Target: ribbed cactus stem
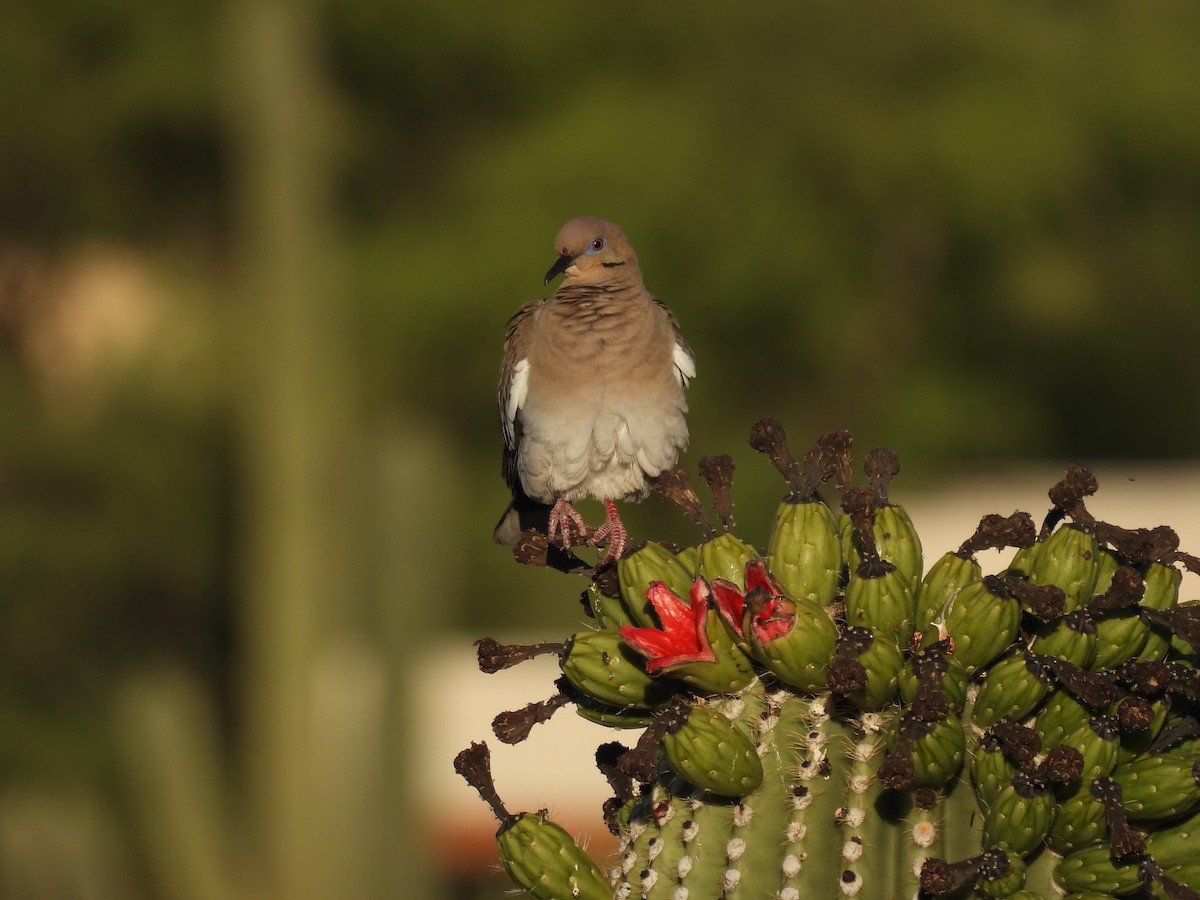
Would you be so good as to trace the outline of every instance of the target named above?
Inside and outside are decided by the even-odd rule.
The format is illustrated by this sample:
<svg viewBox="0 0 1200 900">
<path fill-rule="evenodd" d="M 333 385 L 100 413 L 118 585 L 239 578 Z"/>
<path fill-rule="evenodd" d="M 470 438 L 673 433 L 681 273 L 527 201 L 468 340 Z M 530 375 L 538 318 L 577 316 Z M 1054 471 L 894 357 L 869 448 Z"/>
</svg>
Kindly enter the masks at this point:
<svg viewBox="0 0 1200 900">
<path fill-rule="evenodd" d="M 849 749 L 850 764 L 846 774 L 845 805 L 837 812 L 842 831 L 840 888 L 846 896 L 853 897 L 872 894 L 874 886 L 891 885 L 894 878 L 894 861 L 891 857 L 890 825 L 884 822 L 877 806 L 884 791 L 878 775 L 879 763 L 883 755 L 886 731 L 891 723 L 892 714 L 864 712 L 854 722 L 853 742 Z"/>
</svg>

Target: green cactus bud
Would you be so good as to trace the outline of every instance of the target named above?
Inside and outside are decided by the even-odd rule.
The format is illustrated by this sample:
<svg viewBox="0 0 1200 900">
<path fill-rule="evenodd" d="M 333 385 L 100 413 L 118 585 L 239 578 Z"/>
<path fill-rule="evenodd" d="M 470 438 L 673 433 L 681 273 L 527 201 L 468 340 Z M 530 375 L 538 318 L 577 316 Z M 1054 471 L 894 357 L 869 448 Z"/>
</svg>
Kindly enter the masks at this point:
<svg viewBox="0 0 1200 900">
<path fill-rule="evenodd" d="M 981 728 L 985 728 L 1005 718 L 1017 721 L 1033 710 L 1049 692 L 1051 679 L 1045 669 L 1022 649 L 1018 648 L 992 665 L 976 698 L 972 714 L 974 723 Z"/>
<path fill-rule="evenodd" d="M 936 722 L 928 723 L 928 732 L 912 741 L 912 759 L 914 774 L 913 786 L 920 788 L 942 788 L 957 776 L 962 767 L 966 751 L 966 736 L 961 720 L 958 715 L 951 715 Z"/>
<path fill-rule="evenodd" d="M 1151 831 L 1147 837 L 1147 852 L 1163 867 L 1173 867 L 1195 859 L 1200 842 L 1200 812 L 1188 818 Z"/>
<path fill-rule="evenodd" d="M 895 566 L 910 585 L 920 584 L 924 567 L 922 547 L 919 536 L 906 510 L 901 506 L 888 503 L 881 503 L 875 507 L 871 522 L 879 557 Z M 842 550 L 849 570 L 852 574 L 863 561 L 864 557 L 856 539 L 850 518 L 846 517 L 840 521 Z"/>
<path fill-rule="evenodd" d="M 588 611 L 602 629 L 615 629 L 623 625 L 630 624 L 634 622 L 620 596 L 610 596 L 603 591 L 598 582 L 593 581 L 583 595 L 583 599 L 587 606 Z"/>
<path fill-rule="evenodd" d="M 1068 691 L 1061 689 L 1054 689 L 1049 695 L 1039 710 L 1033 726 L 1041 738 L 1042 746 L 1051 747 L 1064 743 L 1069 735 L 1092 717 L 1094 711 Z"/>
<path fill-rule="evenodd" d="M 1092 845 L 1106 836 L 1108 829 L 1105 806 L 1090 794 L 1086 781 L 1079 790 L 1059 803 L 1047 839 L 1047 844 L 1054 852 L 1064 856 L 1078 849 Z"/>
<path fill-rule="evenodd" d="M 1093 779 L 1111 774 L 1117 763 L 1119 747 L 1119 732 L 1115 721 L 1104 716 L 1093 716 L 1076 728 L 1062 743 L 1074 748 L 1082 754 L 1084 762 L 1080 777 L 1080 783 L 1087 786 Z"/>
<path fill-rule="evenodd" d="M 586 720 L 605 727 L 621 729 L 632 729 L 645 728 L 652 724 L 655 718 L 654 714 L 647 711 L 634 708 L 618 708 L 592 702 L 584 697 L 575 698 L 575 708 L 578 715 Z"/>
<path fill-rule="evenodd" d="M 875 561 L 860 566 L 852 572 L 845 590 L 845 615 L 847 624 L 870 628 L 899 647 L 907 647 L 912 640 L 915 603 L 910 584 L 900 570 L 890 563 Z"/>
<path fill-rule="evenodd" d="M 642 548 L 618 560 L 617 568 L 621 599 L 627 614 L 625 621 L 617 622 L 615 626 L 631 624 L 642 627 L 655 627 L 659 625 L 651 605 L 646 597 L 647 588 L 653 581 L 663 582 L 677 596 L 686 596 L 694 576 L 692 571 L 681 563 L 668 549 L 655 542 L 647 542 Z"/>
<path fill-rule="evenodd" d="M 673 686 L 647 674 L 641 658 L 624 641 L 617 631 L 585 631 L 574 636 L 568 643 L 568 650 L 561 664 L 563 673 L 574 687 L 600 704 L 618 708 L 651 708 L 663 705 L 670 700 L 674 692 Z"/>
<path fill-rule="evenodd" d="M 951 710 L 960 711 L 965 704 L 968 680 L 968 673 L 957 656 L 956 652 L 945 657 L 944 671 L 938 680 L 937 686 L 945 698 Z M 901 699 L 907 704 L 911 705 L 917 694 L 920 682 L 914 669 L 913 658 L 911 655 L 905 662 L 898 676 L 898 685 Z M 915 656 L 923 651 L 918 650 Z"/>
<path fill-rule="evenodd" d="M 996 793 L 986 814 L 983 825 L 984 846 L 990 848 L 1003 846 L 1022 856 L 1029 855 L 1041 845 L 1049 830 L 1055 810 L 1055 799 L 1049 789 L 1037 783 L 1024 773 L 1019 771 L 1011 783 Z"/>
<path fill-rule="evenodd" d="M 758 553 L 753 547 L 737 538 L 731 533 L 725 533 L 700 545 L 698 552 L 697 574 L 709 582 L 718 579 L 729 581 L 740 587 L 744 587 L 744 574 L 746 565 L 749 561 L 759 559 Z"/>
<path fill-rule="evenodd" d="M 984 897 L 999 900 L 1009 898 L 1024 886 L 1026 875 L 1026 864 L 1017 852 L 1007 852 L 1002 848 L 996 851 L 997 856 L 990 859 L 981 868 L 975 884 L 976 891 Z"/>
<path fill-rule="evenodd" d="M 1044 543 L 1039 541 L 1028 547 L 1024 547 L 1017 550 L 1005 571 L 1005 575 L 1021 578 L 1029 578 L 1032 574 L 1034 563 Z"/>
<path fill-rule="evenodd" d="M 699 559 L 700 545 L 693 545 L 682 550 L 676 554 L 676 559 L 684 568 L 688 572 L 690 577 L 694 578 L 698 572 L 699 566 Z"/>
<path fill-rule="evenodd" d="M 1149 625 L 1140 619 L 1137 608 L 1112 610 L 1095 623 L 1095 655 L 1088 667 L 1094 671 L 1115 668 L 1128 661 L 1139 657 L 1151 630 Z"/>
<path fill-rule="evenodd" d="M 1061 860 L 1055 869 L 1053 877 L 1055 884 L 1065 893 L 1113 895 L 1122 895 L 1134 893 L 1144 885 L 1145 880 L 1140 858 L 1134 856 L 1127 861 L 1116 861 L 1112 858 L 1110 846 L 1106 843 L 1099 843 L 1073 852 Z"/>
<path fill-rule="evenodd" d="M 904 656 L 889 638 L 877 639 L 871 630 L 849 626 L 844 628 L 830 669 L 829 686 L 836 693 L 847 697 L 861 710 L 878 710 L 890 704 L 898 694 L 898 675 L 904 664 Z"/>
<path fill-rule="evenodd" d="M 837 593 L 842 567 L 842 552 L 834 514 L 822 500 L 794 502 L 785 499 L 778 508 L 768 547 L 772 573 L 789 598 L 809 600 L 823 607 L 832 603 Z"/>
<path fill-rule="evenodd" d="M 1112 777 L 1121 787 L 1125 811 L 1131 820 L 1140 821 L 1170 818 L 1188 813 L 1200 800 L 1200 759 L 1164 755 L 1142 757 L 1118 766 L 1112 773 Z"/>
<path fill-rule="evenodd" d="M 965 585 L 946 605 L 942 612 L 943 627 L 954 643 L 954 656 L 970 675 L 998 658 L 1017 636 L 1021 621 L 1021 608 L 1019 602 L 1008 593 L 1002 580 L 990 576 Z"/>
<path fill-rule="evenodd" d="M 1030 582 L 1039 585 L 1053 584 L 1063 590 L 1066 595 L 1065 612 L 1072 612 L 1091 599 L 1099 574 L 1098 560 L 1100 548 L 1094 536 L 1082 530 L 1074 524 L 1066 524 L 1058 528 L 1045 540 L 1033 559 L 1030 572 Z"/>
<path fill-rule="evenodd" d="M 739 797 L 750 793 L 762 785 L 763 768 L 753 743 L 742 730 L 717 710 L 697 705 L 689 708 L 668 727 L 662 741 L 663 754 L 670 768 L 694 786 L 720 796 Z"/>
<path fill-rule="evenodd" d="M 1179 593 L 1182 576 L 1174 567 L 1157 562 L 1151 562 L 1143 568 L 1143 577 L 1146 589 L 1140 605 L 1154 609 L 1163 610 L 1172 608 L 1178 604 Z M 1147 637 L 1137 658 L 1143 661 L 1159 661 L 1165 658 L 1171 645 L 1171 636 L 1161 629 L 1146 625 Z"/>
<path fill-rule="evenodd" d="M 1097 579 L 1093 588 L 1094 594 L 1101 594 L 1109 589 L 1114 574 L 1123 564 L 1122 558 L 1114 551 L 1106 547 L 1101 546 L 1097 556 Z"/>
<path fill-rule="evenodd" d="M 1046 625 L 1041 626 L 1036 630 L 1031 649 L 1038 654 L 1057 657 L 1080 667 L 1087 667 L 1095 657 L 1097 645 L 1096 631 L 1094 623 L 1090 617 L 1082 613 L 1072 613 L 1063 616 Z"/>
<path fill-rule="evenodd" d="M 1152 717 L 1149 727 L 1140 731 L 1128 731 L 1121 734 L 1118 755 L 1118 765 L 1125 764 L 1143 755 L 1165 726 L 1170 712 L 1171 705 L 1169 699 L 1159 698 L 1151 703 Z"/>
<path fill-rule="evenodd" d="M 563 900 L 568 897 L 583 900 L 611 900 L 612 892 L 607 880 L 596 865 L 563 828 L 547 819 L 543 813 L 525 812 L 501 827 L 497 839 L 500 858 L 511 879 L 531 896 L 540 900 Z"/>
<path fill-rule="evenodd" d="M 979 563 L 971 556 L 954 551 L 944 554 L 930 568 L 916 589 L 916 605 L 915 626 L 918 631 L 927 631 L 933 623 L 942 621 L 942 610 L 963 587 L 979 580 L 983 574 Z"/>
<path fill-rule="evenodd" d="M 971 774 L 972 782 L 980 807 L 989 808 L 999 791 L 1008 786 L 1019 770 L 1017 763 L 1005 752 L 1002 744 L 990 731 L 985 731 L 971 761 Z"/>
</svg>

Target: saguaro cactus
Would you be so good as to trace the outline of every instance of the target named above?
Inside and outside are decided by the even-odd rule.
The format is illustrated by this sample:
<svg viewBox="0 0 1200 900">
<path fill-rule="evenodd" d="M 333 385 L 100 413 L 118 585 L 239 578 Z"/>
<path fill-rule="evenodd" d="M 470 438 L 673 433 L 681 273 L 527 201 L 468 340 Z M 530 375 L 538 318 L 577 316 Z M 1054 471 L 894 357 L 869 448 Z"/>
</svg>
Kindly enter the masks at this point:
<svg viewBox="0 0 1200 900">
<path fill-rule="evenodd" d="M 765 555 L 732 534 L 729 513 L 730 460 L 701 462 L 723 530 L 711 525 L 684 476 L 676 471 L 659 486 L 706 528 L 702 544 L 677 551 L 650 542 L 595 577 L 585 595 L 596 625 L 563 643 L 516 647 L 479 641 L 480 665 L 491 672 L 540 653 L 558 653 L 563 667 L 555 697 L 497 717 L 496 736 L 514 742 L 563 705 L 607 727 L 645 729 L 635 748 L 602 744 L 596 760 L 615 791 L 603 812 L 620 843 L 617 856 L 598 865 L 542 813 L 510 814 L 496 796 L 483 743 L 461 753 L 455 764 L 500 818 L 499 853 L 515 883 L 536 898 L 683 900 L 956 897 L 1200 897 L 1200 673 L 1200 605 L 1178 604 L 1183 569 L 1200 570 L 1168 527 L 1129 530 L 1092 518 L 1084 502 L 1098 487 L 1088 471 L 1075 466 L 1048 492 L 1052 506 L 1039 532 L 1029 514 L 985 515 L 975 533 L 924 571 L 921 542 L 907 514 L 887 496 L 899 463 L 890 451 L 874 450 L 866 458 L 867 487 L 850 487 L 850 435 L 827 434 L 800 463 L 790 454 L 781 426 L 770 420 L 756 424 L 750 444 L 768 456 L 789 483 Z M 1020 548 L 1007 570 L 985 576 L 974 554 L 1004 545 Z M 545 542 L 531 533 L 520 552 L 526 561 L 552 559 Z M 840 495 L 840 511 L 826 504 L 817 489 L 833 480 Z"/>
</svg>

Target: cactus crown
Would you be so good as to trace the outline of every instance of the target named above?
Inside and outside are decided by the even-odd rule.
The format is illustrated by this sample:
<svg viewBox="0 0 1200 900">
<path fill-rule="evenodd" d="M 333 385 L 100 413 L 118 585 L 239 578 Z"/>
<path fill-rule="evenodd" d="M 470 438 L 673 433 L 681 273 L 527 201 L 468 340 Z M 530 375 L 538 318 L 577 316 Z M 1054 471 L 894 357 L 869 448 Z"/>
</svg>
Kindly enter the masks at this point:
<svg viewBox="0 0 1200 900">
<path fill-rule="evenodd" d="M 1075 465 L 1048 491 L 1051 507 L 1038 531 L 1030 514 L 984 515 L 973 534 L 926 569 L 919 537 L 906 513 L 888 497 L 900 461 L 886 448 L 866 454 L 867 487 L 853 486 L 849 432 L 828 433 L 797 463 L 778 421 L 756 423 L 749 442 L 779 470 L 787 485 L 765 553 L 735 536 L 732 512 L 732 458 L 707 456 L 700 464 L 720 527 L 715 526 L 683 471 L 665 472 L 654 488 L 700 526 L 703 542 L 679 551 L 650 542 L 598 572 L 538 534 L 527 533 L 515 553 L 520 561 L 590 575 L 583 606 L 597 626 L 562 642 L 508 647 L 486 637 L 477 643 L 481 669 L 490 673 L 540 654 L 557 654 L 563 669 L 552 696 L 495 718 L 496 738 L 515 743 L 564 706 L 605 727 L 643 729 L 635 746 L 601 743 L 595 760 L 614 792 L 602 812 L 620 847 L 603 869 L 542 812 L 513 814 L 504 807 L 490 777 L 486 745 L 473 743 L 454 763 L 499 819 L 498 849 L 512 881 L 536 898 L 705 900 L 709 898 L 970 897 L 1126 896 L 1200 898 L 1200 692 L 1200 606 L 1178 603 L 1183 571 L 1200 571 L 1168 526 L 1128 529 L 1094 519 L 1085 504 L 1099 487 L 1089 470 Z M 1000 546 L 1019 548 L 1005 571 L 984 575 L 974 554 Z M 840 514 L 820 497 L 823 484 L 840 494 Z"/>
</svg>

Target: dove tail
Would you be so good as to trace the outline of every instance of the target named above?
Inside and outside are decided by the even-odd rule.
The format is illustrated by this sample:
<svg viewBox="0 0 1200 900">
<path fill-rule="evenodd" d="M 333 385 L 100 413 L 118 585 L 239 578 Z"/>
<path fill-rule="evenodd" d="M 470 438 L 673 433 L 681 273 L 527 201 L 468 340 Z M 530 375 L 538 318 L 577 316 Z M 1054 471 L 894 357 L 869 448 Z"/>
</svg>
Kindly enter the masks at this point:
<svg viewBox="0 0 1200 900">
<path fill-rule="evenodd" d="M 493 538 L 496 543 L 507 546 L 516 546 L 522 532 L 532 528 L 544 534 L 548 531 L 551 506 L 531 499 L 522 492 L 518 492 L 500 518 L 493 532 Z"/>
</svg>

